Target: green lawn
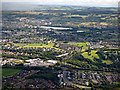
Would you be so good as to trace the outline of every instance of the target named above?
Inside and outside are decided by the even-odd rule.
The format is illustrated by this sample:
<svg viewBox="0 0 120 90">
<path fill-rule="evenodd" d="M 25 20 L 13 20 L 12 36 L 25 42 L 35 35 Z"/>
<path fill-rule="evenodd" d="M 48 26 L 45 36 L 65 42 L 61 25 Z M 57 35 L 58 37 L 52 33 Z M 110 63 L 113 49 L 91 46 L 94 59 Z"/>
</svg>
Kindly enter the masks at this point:
<svg viewBox="0 0 120 90">
<path fill-rule="evenodd" d="M 3 68 L 2 71 L 2 76 L 5 76 L 12 75 L 21 71 L 20 69 L 15 69 L 7 68 Z"/>
</svg>

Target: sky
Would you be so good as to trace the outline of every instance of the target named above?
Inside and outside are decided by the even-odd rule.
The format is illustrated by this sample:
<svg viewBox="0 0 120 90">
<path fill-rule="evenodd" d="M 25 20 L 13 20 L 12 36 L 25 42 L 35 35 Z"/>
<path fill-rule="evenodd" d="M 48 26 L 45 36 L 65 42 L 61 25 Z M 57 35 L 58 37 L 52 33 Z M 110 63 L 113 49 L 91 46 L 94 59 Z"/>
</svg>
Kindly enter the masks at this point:
<svg viewBox="0 0 120 90">
<path fill-rule="evenodd" d="M 42 4 L 47 5 L 45 4 L 50 5 L 72 5 L 87 6 L 94 6 L 109 7 L 117 7 L 118 5 L 119 0 L 2 0 L 2 2 L 28 2 L 32 3 L 30 2 L 38 4 Z"/>
</svg>

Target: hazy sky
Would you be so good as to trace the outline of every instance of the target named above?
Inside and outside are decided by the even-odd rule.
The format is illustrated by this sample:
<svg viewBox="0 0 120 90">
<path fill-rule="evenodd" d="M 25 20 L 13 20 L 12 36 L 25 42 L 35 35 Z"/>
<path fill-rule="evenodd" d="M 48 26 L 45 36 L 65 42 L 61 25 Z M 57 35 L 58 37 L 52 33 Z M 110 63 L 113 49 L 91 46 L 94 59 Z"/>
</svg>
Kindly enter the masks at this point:
<svg viewBox="0 0 120 90">
<path fill-rule="evenodd" d="M 118 6 L 118 1 L 120 0 L 2 0 L 2 2 L 33 2 L 39 4 L 49 4 L 62 5 L 74 5 L 87 6 Z"/>
</svg>

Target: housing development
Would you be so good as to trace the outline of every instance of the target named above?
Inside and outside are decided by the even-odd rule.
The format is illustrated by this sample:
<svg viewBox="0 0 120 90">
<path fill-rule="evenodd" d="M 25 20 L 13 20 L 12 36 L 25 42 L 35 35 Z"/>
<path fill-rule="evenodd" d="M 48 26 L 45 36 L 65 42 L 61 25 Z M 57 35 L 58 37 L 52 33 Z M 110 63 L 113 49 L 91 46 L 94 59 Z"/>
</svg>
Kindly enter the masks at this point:
<svg viewBox="0 0 120 90">
<path fill-rule="evenodd" d="M 90 90 L 93 89 L 119 89 L 120 83 L 120 76 L 119 78 L 120 73 L 119 69 L 120 64 L 119 57 L 120 59 L 119 42 L 118 18 L 120 18 L 118 13 L 118 9 L 114 7 L 92 7 L 70 6 L 63 6 L 39 5 L 39 9 L 33 10 L 3 10 L 2 13 L 2 32 L 1 30 L 2 38 L 0 41 L 2 47 L 0 54 L 3 56 L 0 58 L 0 62 L 2 66 L 2 82 L 2 89 L 5 90 L 18 88 L 19 89 L 25 89 L 29 88 L 36 89 L 34 88 L 45 89 L 54 89 L 52 88 L 61 89 L 81 89 L 79 90 L 86 89 Z"/>
</svg>

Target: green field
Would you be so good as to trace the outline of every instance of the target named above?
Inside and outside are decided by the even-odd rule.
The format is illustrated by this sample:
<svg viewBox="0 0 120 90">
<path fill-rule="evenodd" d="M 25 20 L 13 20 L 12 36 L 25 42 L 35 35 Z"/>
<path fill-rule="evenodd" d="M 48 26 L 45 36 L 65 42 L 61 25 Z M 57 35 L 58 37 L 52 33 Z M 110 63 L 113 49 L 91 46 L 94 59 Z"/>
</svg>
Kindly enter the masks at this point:
<svg viewBox="0 0 120 90">
<path fill-rule="evenodd" d="M 4 77 L 5 76 L 12 75 L 21 71 L 20 69 L 15 69 L 7 68 L 3 68 L 2 71 L 2 76 Z"/>
<path fill-rule="evenodd" d="M 88 49 L 88 47 L 86 43 L 61 43 L 64 44 L 68 44 L 80 47 L 83 46 L 82 51 L 86 51 L 84 50 Z"/>
<path fill-rule="evenodd" d="M 91 59 L 93 62 L 94 57 L 98 59 L 99 59 L 99 56 L 95 53 L 98 51 L 92 50 L 91 50 L 90 54 L 92 55 L 88 55 L 88 52 L 85 52 L 81 54 L 85 57 L 83 58 L 86 58 Z"/>
<path fill-rule="evenodd" d="M 42 44 L 44 43 L 14 43 L 15 46 L 26 47 L 53 47 L 54 45 L 54 43 Z"/>
<path fill-rule="evenodd" d="M 51 46 L 51 49 L 54 45 L 54 43 L 42 44 L 44 43 L 35 43 L 31 44 L 28 44 L 23 47 L 46 47 L 50 48 Z"/>
<path fill-rule="evenodd" d="M 102 60 L 102 63 L 110 64 L 114 63 L 112 61 L 108 60 Z"/>
<path fill-rule="evenodd" d="M 58 50 L 62 50 L 61 49 L 53 47 L 54 45 L 54 43 L 42 44 L 44 43 L 14 43 L 15 46 L 20 46 L 20 48 L 25 47 L 38 47 L 42 48 L 45 47 L 50 48 L 54 48 Z"/>
</svg>

